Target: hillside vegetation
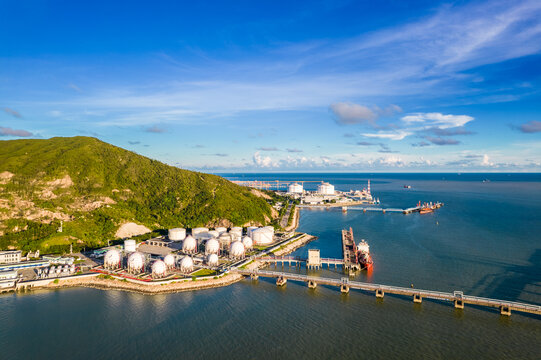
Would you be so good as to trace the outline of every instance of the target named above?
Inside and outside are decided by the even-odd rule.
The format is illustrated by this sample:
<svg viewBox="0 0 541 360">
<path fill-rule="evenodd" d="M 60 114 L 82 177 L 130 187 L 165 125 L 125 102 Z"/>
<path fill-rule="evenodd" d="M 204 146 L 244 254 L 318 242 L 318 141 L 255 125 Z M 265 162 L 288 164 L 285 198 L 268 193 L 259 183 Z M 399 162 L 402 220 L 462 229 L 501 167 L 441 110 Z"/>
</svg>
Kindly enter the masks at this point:
<svg viewBox="0 0 541 360">
<path fill-rule="evenodd" d="M 132 222 L 144 225 L 151 230 L 171 227 L 224 226 L 256 224 L 261 225 L 269 223 L 272 219 L 272 209 L 264 198 L 256 196 L 247 188 L 238 186 L 218 176 L 179 169 L 89 137 L 72 137 L 41 140 L 24 140 L 0 141 L 0 236 L 0 248 L 21 248 L 25 250 L 60 251 L 72 244 L 77 248 L 102 245 L 109 239 L 115 239 L 115 233 L 122 224 Z M 56 231 L 63 220 L 63 233 Z"/>
</svg>

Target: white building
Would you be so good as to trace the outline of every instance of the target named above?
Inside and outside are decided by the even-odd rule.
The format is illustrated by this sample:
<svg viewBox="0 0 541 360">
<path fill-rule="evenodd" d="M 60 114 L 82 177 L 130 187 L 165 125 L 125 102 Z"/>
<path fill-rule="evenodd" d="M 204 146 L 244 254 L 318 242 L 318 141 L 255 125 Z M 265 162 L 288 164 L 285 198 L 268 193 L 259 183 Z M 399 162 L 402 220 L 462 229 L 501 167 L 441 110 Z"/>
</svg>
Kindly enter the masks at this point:
<svg viewBox="0 0 541 360">
<path fill-rule="evenodd" d="M 15 286 L 17 279 L 17 271 L 3 271 L 1 272 L 0 273 L 0 288 L 10 288 Z"/>
<path fill-rule="evenodd" d="M 18 250 L 14 251 L 0 251 L 0 264 L 11 264 L 21 262 L 21 258 L 22 252 L 21 250 Z"/>
<path fill-rule="evenodd" d="M 297 194 L 302 194 L 303 192 L 303 187 L 301 184 L 297 183 L 293 183 L 288 186 L 288 193 Z"/>
<path fill-rule="evenodd" d="M 334 195 L 335 193 L 335 189 L 333 185 L 332 184 L 323 182 L 322 184 L 318 185 L 318 188 L 317 193 L 323 195 Z"/>
</svg>

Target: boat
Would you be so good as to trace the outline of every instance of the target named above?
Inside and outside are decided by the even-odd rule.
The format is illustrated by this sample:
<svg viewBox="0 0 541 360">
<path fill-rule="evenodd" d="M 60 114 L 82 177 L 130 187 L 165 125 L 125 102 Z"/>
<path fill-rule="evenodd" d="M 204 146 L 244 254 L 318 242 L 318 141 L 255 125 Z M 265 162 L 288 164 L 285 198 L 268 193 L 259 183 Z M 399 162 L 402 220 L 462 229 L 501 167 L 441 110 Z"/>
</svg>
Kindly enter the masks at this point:
<svg viewBox="0 0 541 360">
<path fill-rule="evenodd" d="M 420 209 L 420 214 L 424 214 L 431 213 L 434 211 L 433 208 L 426 206 Z"/>
<path fill-rule="evenodd" d="M 411 185 L 404 185 L 404 188 L 409 189 L 411 188 Z"/>
<path fill-rule="evenodd" d="M 361 269 L 365 269 L 369 271 L 372 269 L 373 265 L 373 261 L 370 255 L 368 243 L 363 239 L 358 243 L 356 248 L 357 250 L 357 262 L 361 265 Z"/>
</svg>

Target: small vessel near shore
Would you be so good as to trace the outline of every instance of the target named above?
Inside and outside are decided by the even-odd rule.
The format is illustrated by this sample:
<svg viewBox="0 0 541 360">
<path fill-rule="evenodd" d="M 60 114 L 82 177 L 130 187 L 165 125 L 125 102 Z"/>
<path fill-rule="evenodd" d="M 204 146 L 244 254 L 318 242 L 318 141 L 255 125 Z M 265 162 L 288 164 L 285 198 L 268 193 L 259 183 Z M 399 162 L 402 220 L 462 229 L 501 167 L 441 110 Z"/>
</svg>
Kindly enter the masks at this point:
<svg viewBox="0 0 541 360">
<path fill-rule="evenodd" d="M 406 189 L 411 189 L 411 185 L 404 185 L 403 187 Z"/>
<path fill-rule="evenodd" d="M 373 265 L 373 261 L 370 255 L 368 243 L 363 239 L 357 244 L 356 250 L 357 250 L 356 256 L 357 254 L 357 261 L 361 267 L 361 269 L 365 269 L 369 271 L 372 269 Z"/>
</svg>

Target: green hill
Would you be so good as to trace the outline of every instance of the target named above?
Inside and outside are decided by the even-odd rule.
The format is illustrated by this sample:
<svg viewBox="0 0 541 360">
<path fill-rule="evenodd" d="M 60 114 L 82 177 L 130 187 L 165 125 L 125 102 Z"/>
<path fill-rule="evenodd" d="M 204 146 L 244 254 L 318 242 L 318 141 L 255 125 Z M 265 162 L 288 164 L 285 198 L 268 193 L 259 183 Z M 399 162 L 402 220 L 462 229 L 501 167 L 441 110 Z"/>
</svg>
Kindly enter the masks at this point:
<svg viewBox="0 0 541 360">
<path fill-rule="evenodd" d="M 0 141 L 0 236 L 0 249 L 19 248 L 25 250 L 60 251 L 72 244 L 77 248 L 84 246 L 98 246 L 115 237 L 115 233 L 122 224 L 129 222 L 145 225 L 150 229 L 164 229 L 174 227 L 225 226 L 269 223 L 272 219 L 272 209 L 264 198 L 257 196 L 250 189 L 238 186 L 218 176 L 179 169 L 89 137 Z M 63 223 L 63 233 L 57 232 L 61 219 Z"/>
</svg>

